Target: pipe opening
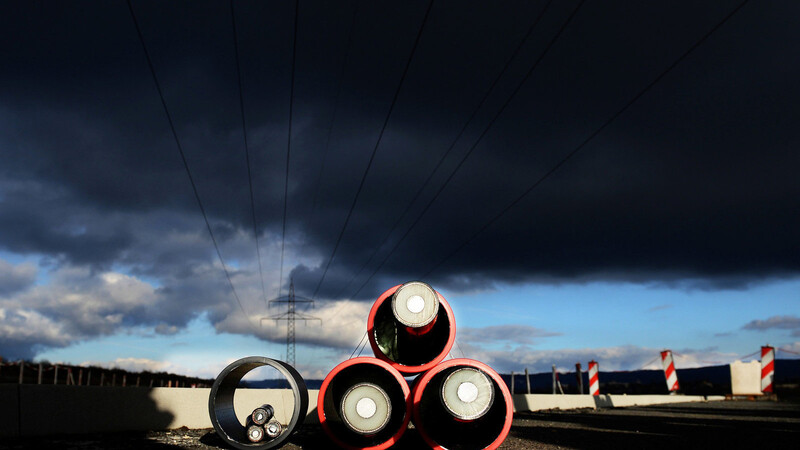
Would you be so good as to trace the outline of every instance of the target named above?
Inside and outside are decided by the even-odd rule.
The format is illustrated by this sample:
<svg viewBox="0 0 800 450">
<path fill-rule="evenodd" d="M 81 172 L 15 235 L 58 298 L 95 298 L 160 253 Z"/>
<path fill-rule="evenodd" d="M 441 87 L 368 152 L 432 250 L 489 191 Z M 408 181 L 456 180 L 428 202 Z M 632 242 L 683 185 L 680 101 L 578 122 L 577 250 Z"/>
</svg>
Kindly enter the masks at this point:
<svg viewBox="0 0 800 450">
<path fill-rule="evenodd" d="M 464 448 L 479 449 L 487 447 L 503 433 L 506 422 L 507 403 L 500 386 L 489 376 L 480 369 L 464 365 L 456 365 L 442 370 L 429 379 L 426 385 L 415 387 L 422 390 L 419 403 L 415 405 L 415 423 L 419 430 L 442 447 L 451 449 Z"/>
<path fill-rule="evenodd" d="M 378 446 L 401 434 L 407 423 L 407 385 L 405 390 L 394 374 L 382 366 L 370 363 L 357 363 L 343 368 L 332 375 L 328 384 L 320 393 L 322 402 L 318 407 L 322 407 L 326 432 L 348 446 L 364 448 Z"/>
<path fill-rule="evenodd" d="M 372 339 L 380 351 L 388 360 L 403 366 L 420 366 L 445 357 L 452 345 L 451 332 L 452 322 L 446 308 L 440 306 L 439 298 L 432 289 L 430 291 L 435 297 L 435 301 L 425 300 L 422 312 L 418 315 L 410 314 L 410 308 L 418 308 L 416 296 L 424 297 L 418 294 L 424 290 L 419 285 L 429 288 L 424 283 L 414 282 L 411 287 L 404 289 L 409 283 L 400 287 L 390 301 L 384 301 L 377 307 L 372 324 Z M 398 308 L 397 304 L 405 304 L 406 308 Z M 427 317 L 415 322 L 415 318 Z M 398 316 L 404 317 L 403 321 L 398 320 Z M 425 316 L 435 311 L 432 316 Z M 399 314 L 398 310 L 406 311 Z M 408 326 L 415 323 L 416 327 Z M 402 366 L 397 369 L 403 371 Z"/>
<path fill-rule="evenodd" d="M 306 417 L 308 406 L 308 393 L 304 380 L 292 366 L 284 362 L 263 357 L 254 356 L 240 359 L 232 363 L 223 370 L 216 379 L 212 387 L 209 397 L 209 414 L 213 425 L 218 435 L 228 444 L 237 449 L 269 449 L 281 446 L 290 436 L 297 427 L 301 426 Z M 276 369 L 286 380 L 293 393 L 294 402 L 291 411 L 274 411 L 276 416 L 288 418 L 285 428 L 281 425 L 281 431 L 270 439 L 259 442 L 250 442 L 253 437 L 252 430 L 245 426 L 248 420 L 243 421 L 238 418 L 234 406 L 234 398 L 243 378 L 252 371 L 267 366 Z"/>
</svg>

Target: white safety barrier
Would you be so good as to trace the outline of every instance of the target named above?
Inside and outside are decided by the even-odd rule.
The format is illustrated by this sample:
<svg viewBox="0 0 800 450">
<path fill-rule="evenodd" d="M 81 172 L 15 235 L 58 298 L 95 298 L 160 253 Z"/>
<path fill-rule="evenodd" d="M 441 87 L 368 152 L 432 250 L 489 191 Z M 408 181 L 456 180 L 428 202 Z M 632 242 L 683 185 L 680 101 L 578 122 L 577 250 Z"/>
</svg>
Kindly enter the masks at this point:
<svg viewBox="0 0 800 450">
<path fill-rule="evenodd" d="M 678 379 L 674 364 L 672 352 L 669 350 L 665 350 L 661 352 L 662 363 L 666 381 L 668 391 L 673 392 L 678 391 L 679 387 Z"/>
<path fill-rule="evenodd" d="M 731 376 L 731 393 L 735 396 L 744 396 L 761 395 L 761 369 L 759 361 L 746 362 L 736 361 L 729 365 Z"/>
<path fill-rule="evenodd" d="M 768 346 L 763 346 L 761 349 L 761 390 L 763 393 L 770 394 L 773 392 L 774 364 L 775 356 L 775 348 Z"/>
<path fill-rule="evenodd" d="M 598 364 L 596 361 L 593 360 L 589 362 L 588 376 L 589 378 L 589 394 L 593 396 L 599 396 L 599 380 L 598 371 L 599 373 Z"/>
</svg>

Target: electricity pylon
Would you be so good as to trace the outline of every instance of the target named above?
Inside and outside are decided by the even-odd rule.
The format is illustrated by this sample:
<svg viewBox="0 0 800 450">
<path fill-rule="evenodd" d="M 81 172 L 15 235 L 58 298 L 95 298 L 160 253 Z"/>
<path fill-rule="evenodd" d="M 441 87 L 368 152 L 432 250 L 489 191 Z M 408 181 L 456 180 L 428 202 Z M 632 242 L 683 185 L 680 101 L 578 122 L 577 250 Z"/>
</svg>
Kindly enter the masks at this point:
<svg viewBox="0 0 800 450">
<path fill-rule="evenodd" d="M 287 304 L 287 311 L 283 313 L 267 317 L 261 318 L 261 324 L 265 320 L 274 320 L 276 324 L 280 321 L 287 321 L 287 332 L 286 343 L 287 347 L 286 354 L 286 362 L 294 367 L 296 362 L 295 353 L 295 321 L 300 320 L 305 321 L 322 320 L 318 318 L 296 310 L 297 303 L 308 305 L 313 305 L 314 301 L 307 298 L 295 296 L 293 281 L 291 279 L 290 284 L 289 294 L 269 301 L 269 305 L 278 304 Z"/>
</svg>

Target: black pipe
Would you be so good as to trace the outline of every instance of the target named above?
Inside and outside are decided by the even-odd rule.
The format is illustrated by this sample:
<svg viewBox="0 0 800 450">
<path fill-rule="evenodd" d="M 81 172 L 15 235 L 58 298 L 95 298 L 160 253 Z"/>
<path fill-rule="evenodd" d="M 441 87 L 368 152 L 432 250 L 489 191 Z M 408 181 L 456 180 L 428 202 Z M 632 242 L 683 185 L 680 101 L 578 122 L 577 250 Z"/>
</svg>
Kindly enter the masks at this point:
<svg viewBox="0 0 800 450">
<path fill-rule="evenodd" d="M 281 447 L 291 435 L 295 431 L 302 425 L 306 417 L 308 408 L 308 391 L 301 375 L 290 365 L 285 362 L 264 357 L 253 356 L 240 359 L 227 366 L 216 379 L 212 387 L 209 398 L 209 412 L 212 424 L 220 437 L 232 447 L 243 450 L 254 449 L 264 450 Z M 234 408 L 234 394 L 241 380 L 246 374 L 255 369 L 264 366 L 268 366 L 277 370 L 287 379 L 294 394 L 294 408 L 289 423 L 279 435 L 272 439 L 256 443 L 251 443 L 247 436 L 247 429 L 243 426 L 236 416 Z"/>
</svg>

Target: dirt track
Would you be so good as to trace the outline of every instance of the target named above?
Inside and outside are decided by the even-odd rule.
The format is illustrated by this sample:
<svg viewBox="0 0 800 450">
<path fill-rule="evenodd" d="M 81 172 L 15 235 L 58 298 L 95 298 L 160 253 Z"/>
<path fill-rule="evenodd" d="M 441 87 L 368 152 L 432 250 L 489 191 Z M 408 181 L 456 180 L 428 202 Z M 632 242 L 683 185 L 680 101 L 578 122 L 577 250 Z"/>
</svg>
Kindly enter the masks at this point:
<svg viewBox="0 0 800 450">
<path fill-rule="evenodd" d="M 661 448 L 674 450 L 688 448 L 746 448 L 795 449 L 800 438 L 800 402 L 728 401 L 600 410 L 556 411 L 516 414 L 509 437 L 500 448 L 510 449 L 603 448 Z M 29 439 L 16 439 L 0 443 L 0 449 L 30 448 L 113 449 L 213 449 L 226 448 L 213 430 L 194 430 L 185 429 L 159 432 L 64 436 Z M 283 449 L 329 449 L 333 446 L 317 426 L 310 425 L 303 428 Z M 398 448 L 407 449 L 426 448 L 414 429 L 405 434 Z"/>
</svg>

